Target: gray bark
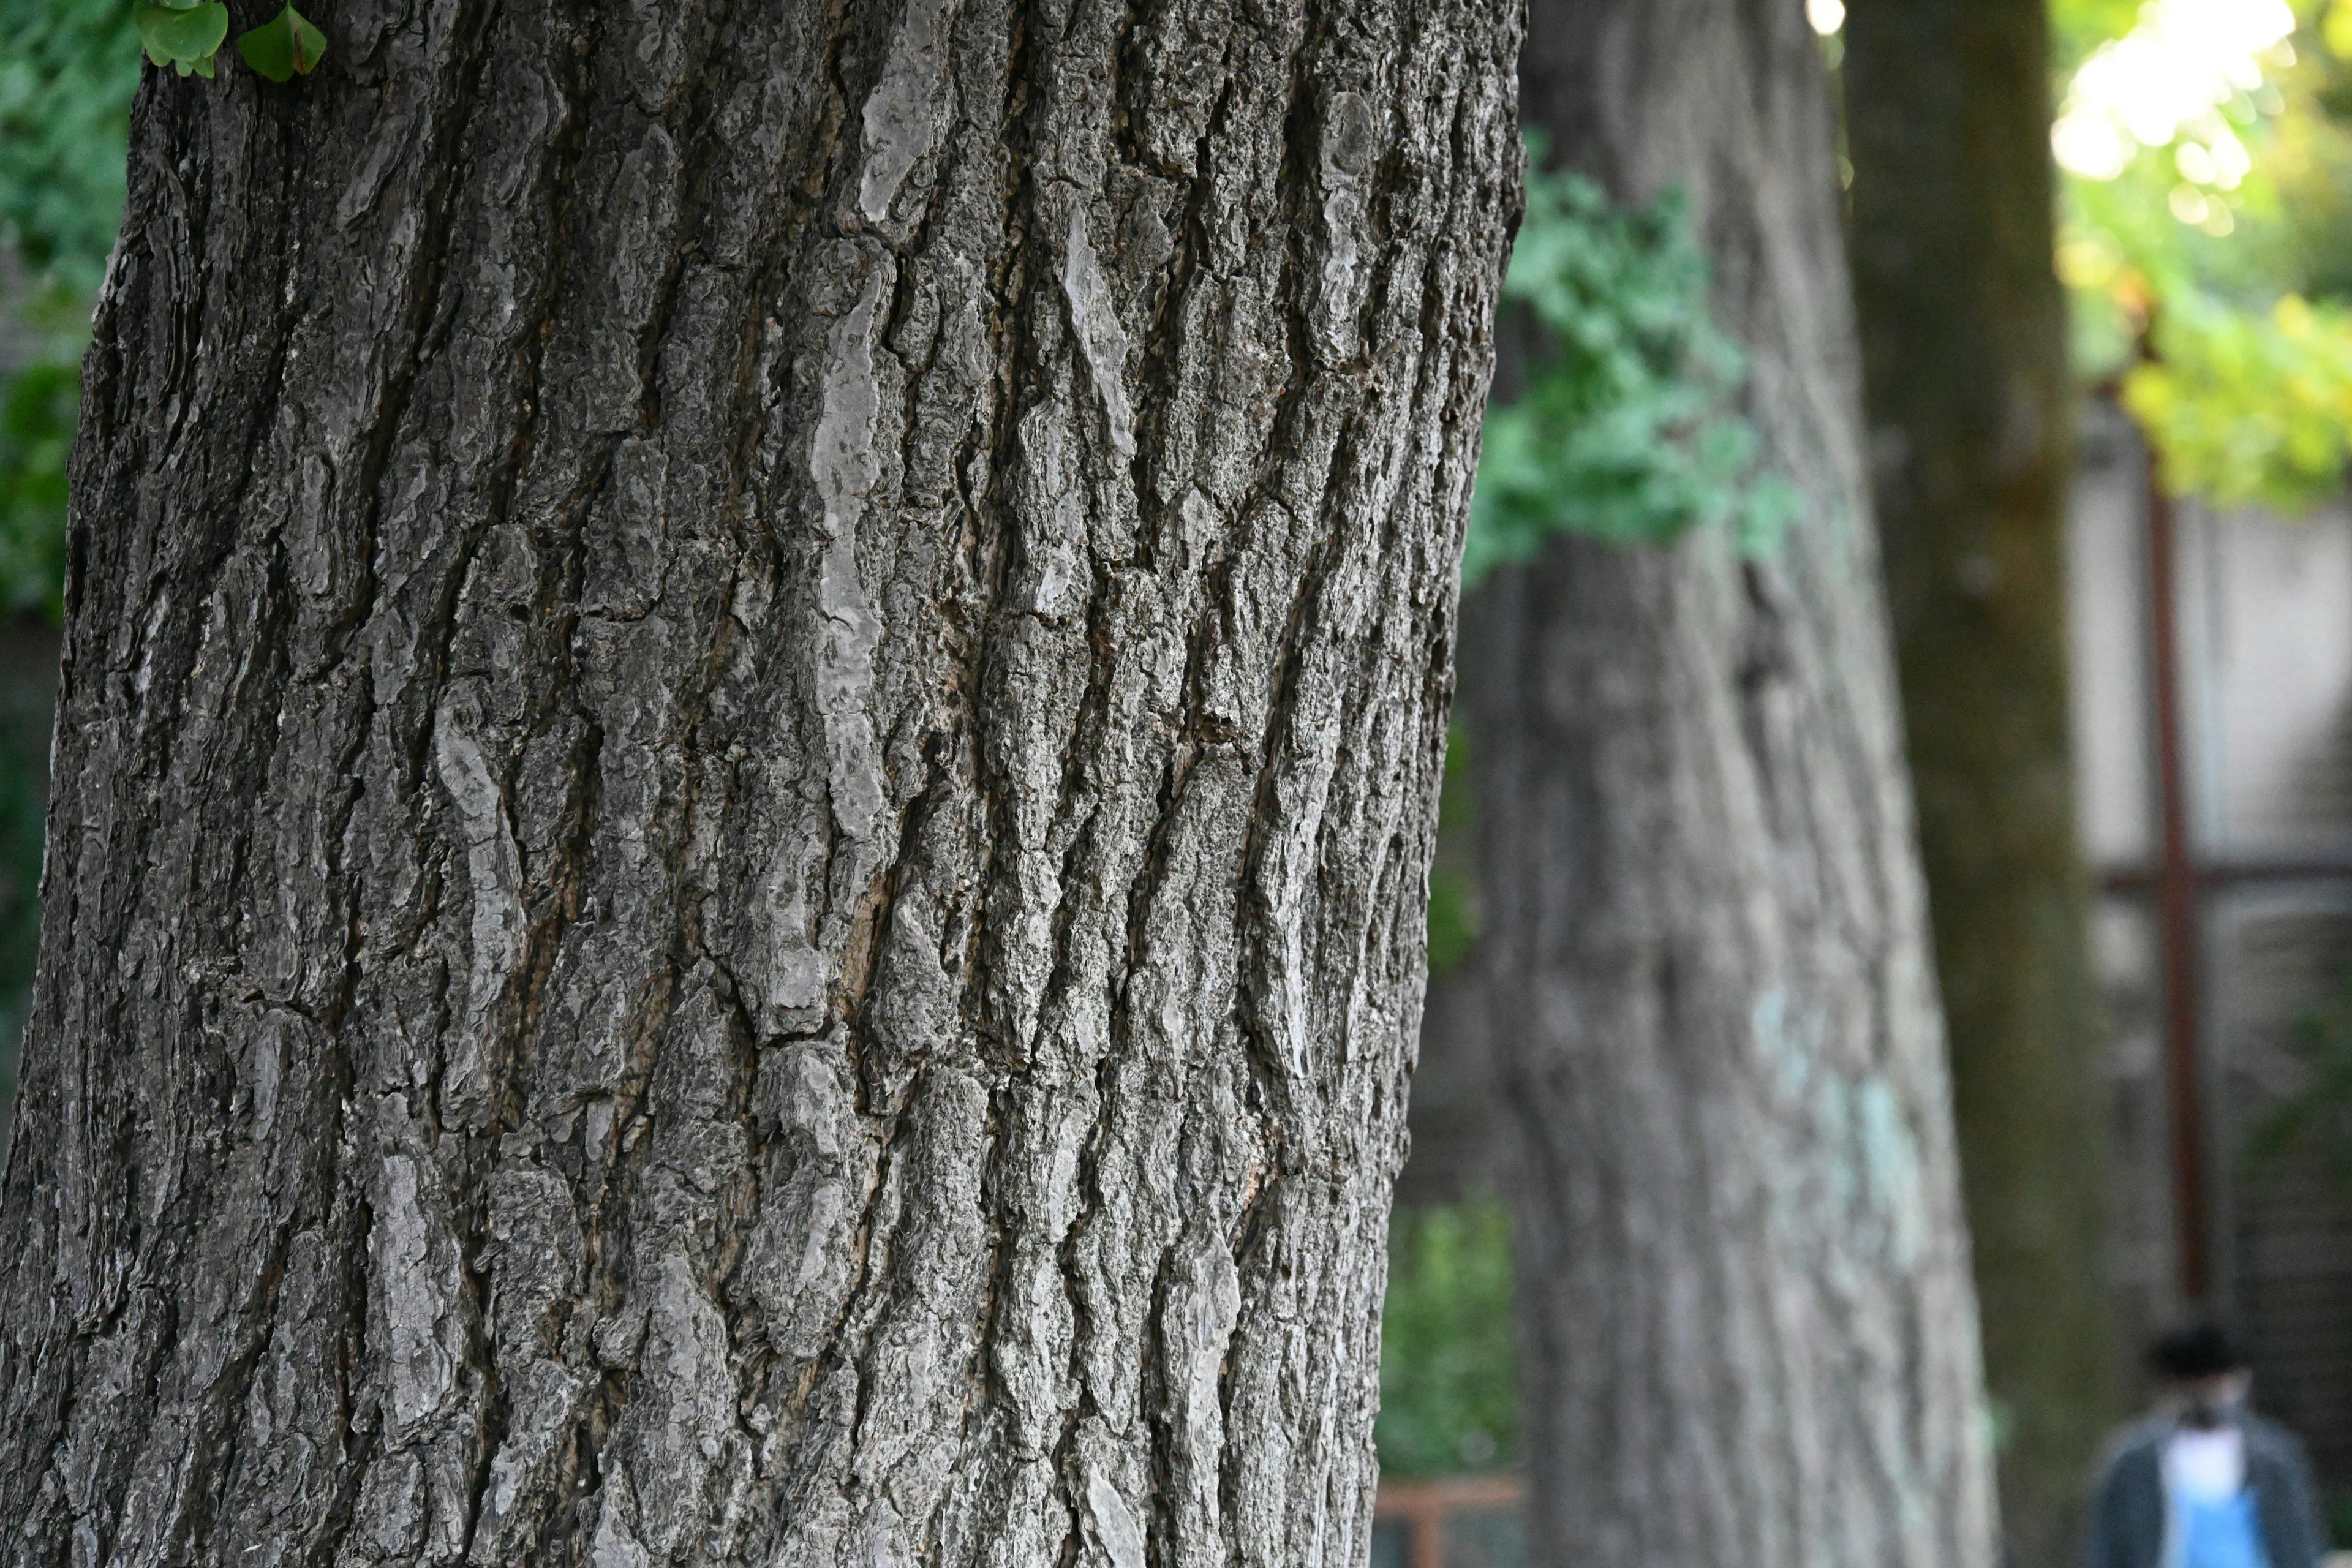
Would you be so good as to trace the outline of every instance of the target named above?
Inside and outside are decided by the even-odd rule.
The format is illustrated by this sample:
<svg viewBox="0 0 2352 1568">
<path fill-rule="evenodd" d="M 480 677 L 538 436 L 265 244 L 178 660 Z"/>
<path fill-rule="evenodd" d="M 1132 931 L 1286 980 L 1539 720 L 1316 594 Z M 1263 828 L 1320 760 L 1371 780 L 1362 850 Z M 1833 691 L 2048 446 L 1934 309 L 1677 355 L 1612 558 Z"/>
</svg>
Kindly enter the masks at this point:
<svg viewBox="0 0 2352 1568">
<path fill-rule="evenodd" d="M 291 88 L 149 77 L 135 116 L 130 211 L 87 365 L 40 976 L 0 1228 L 0 1558 L 19 1564 L 1343 1563 L 1364 1554 L 1385 1217 L 1422 981 L 1421 908 L 1444 739 L 1455 563 L 1515 179 L 1511 9 L 1482 0 L 1108 6 L 1087 0 L 878 0 L 819 7 L 441 3 L 336 6 L 328 70 Z"/>
<path fill-rule="evenodd" d="M 1717 321 L 1751 353 L 1751 405 L 1772 466 L 1802 492 L 1805 511 L 1776 559 L 1746 563 L 1719 532 L 1627 551 L 1566 535 L 1528 566 L 1501 573 L 1465 606 L 1463 679 L 1480 787 L 1484 929 L 1502 1112 L 1512 1131 L 1531 1520 L 1538 1562 L 1585 1568 L 1988 1565 L 1993 1514 L 1974 1313 L 1945 1064 L 1863 456 L 1853 328 L 1840 243 L 1826 83 L 1816 45 L 1794 0 L 1556 0 L 1531 14 L 1521 93 L 1528 120 L 1551 131 L 1558 158 L 1633 201 L 1683 184 L 1714 266 Z"/>
</svg>

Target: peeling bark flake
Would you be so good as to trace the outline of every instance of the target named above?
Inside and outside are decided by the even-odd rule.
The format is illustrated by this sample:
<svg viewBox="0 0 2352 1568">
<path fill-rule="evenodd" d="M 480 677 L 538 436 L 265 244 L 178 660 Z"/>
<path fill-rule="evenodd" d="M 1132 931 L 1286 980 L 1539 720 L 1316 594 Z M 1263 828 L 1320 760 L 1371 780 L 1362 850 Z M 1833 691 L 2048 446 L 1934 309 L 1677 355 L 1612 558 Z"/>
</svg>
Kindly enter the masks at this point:
<svg viewBox="0 0 2352 1568">
<path fill-rule="evenodd" d="M 1087 233 L 1084 205 L 1073 204 L 1062 281 L 1075 331 L 1101 407 L 1113 449 L 1124 459 L 1135 455 L 1134 421 L 1124 384 L 1128 342 L 1110 295 L 1110 289 Z"/>
</svg>

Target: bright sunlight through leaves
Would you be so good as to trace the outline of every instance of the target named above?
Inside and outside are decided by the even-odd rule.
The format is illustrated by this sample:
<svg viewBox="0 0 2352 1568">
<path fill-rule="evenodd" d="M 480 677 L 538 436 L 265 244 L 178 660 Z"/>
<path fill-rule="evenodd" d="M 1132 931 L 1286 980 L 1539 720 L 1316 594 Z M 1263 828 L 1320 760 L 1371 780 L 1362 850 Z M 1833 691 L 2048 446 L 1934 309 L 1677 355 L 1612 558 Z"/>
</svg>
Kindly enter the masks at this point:
<svg viewBox="0 0 2352 1568">
<path fill-rule="evenodd" d="M 2060 163 L 2073 173 L 2101 181 L 2115 178 L 2127 167 L 2139 146 L 2167 147 L 2187 129 L 2196 136 L 2197 162 L 2211 174 L 2199 183 L 2234 186 L 2252 164 L 2245 147 L 2219 110 L 2237 95 L 2261 89 L 2266 63 L 2291 63 L 2295 16 L 2284 0 L 2155 0 L 2128 35 L 2099 47 L 2076 73 L 2053 132 L 2053 149 Z"/>
</svg>

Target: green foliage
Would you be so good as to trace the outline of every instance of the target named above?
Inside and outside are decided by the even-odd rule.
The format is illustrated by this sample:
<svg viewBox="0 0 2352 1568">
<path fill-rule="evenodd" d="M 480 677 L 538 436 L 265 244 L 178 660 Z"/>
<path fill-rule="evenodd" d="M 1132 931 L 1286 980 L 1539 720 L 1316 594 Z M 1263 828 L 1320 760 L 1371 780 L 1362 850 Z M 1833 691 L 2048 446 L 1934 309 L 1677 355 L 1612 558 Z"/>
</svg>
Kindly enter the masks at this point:
<svg viewBox="0 0 2352 1568">
<path fill-rule="evenodd" d="M 2299 1146 L 2316 1144 L 2348 1195 L 2352 1195 L 2352 971 L 2341 977 L 2336 996 L 2300 1019 L 2292 1048 L 2310 1071 L 2303 1089 L 2273 1105 L 2255 1127 L 2248 1143 L 2248 1159 L 2259 1168 Z"/>
<path fill-rule="evenodd" d="M 2125 402 L 2163 452 L 2166 482 L 2175 492 L 2196 494 L 2224 509 L 2256 503 L 2284 514 L 2300 514 L 2340 493 L 2352 451 L 2352 310 L 2286 295 L 2267 315 L 2223 307 L 2190 292 L 2155 322 L 2156 361 L 2134 369 L 2124 381 Z"/>
<path fill-rule="evenodd" d="M 174 68 L 181 77 L 195 74 L 209 79 L 215 75 L 213 58 L 227 34 L 228 16 L 226 6 L 212 0 L 163 0 L 161 5 L 137 0 L 132 10 L 146 57 L 156 66 Z"/>
<path fill-rule="evenodd" d="M 1426 935 L 1429 975 L 1433 980 L 1453 973 L 1467 962 L 1475 951 L 1478 936 L 1473 889 L 1466 876 L 1452 868 L 1432 868 Z"/>
<path fill-rule="evenodd" d="M 2070 73 L 2096 45 L 2126 34 L 2139 18 L 2144 0 L 2051 0 L 2053 67 Z"/>
<path fill-rule="evenodd" d="M 1554 533 L 1571 531 L 1622 545 L 1669 543 L 1693 528 L 1722 524 L 1748 554 L 1769 553 L 1796 512 L 1796 495 L 1785 482 L 1758 473 L 1759 436 L 1738 410 L 1746 375 L 1743 357 L 1709 319 L 1707 263 L 1690 235 L 1685 202 L 1672 191 L 1645 210 L 1617 207 L 1592 182 L 1573 173 L 1539 173 L 1543 144 L 1531 135 L 1526 212 L 1504 285 L 1505 300 L 1526 310 L 1538 339 L 1522 396 L 1489 411 L 1463 569 L 1466 584 L 1499 565 L 1533 557 Z"/>
<path fill-rule="evenodd" d="M 276 18 L 238 37 L 237 50 L 254 70 L 275 82 L 283 83 L 314 69 L 325 52 L 326 41 L 322 34 L 289 4 Z"/>
<path fill-rule="evenodd" d="M 139 79 L 140 43 L 131 8 L 121 0 L 0 0 L 0 34 L 9 44 L 0 54 L 0 245 L 16 249 L 24 265 L 44 284 L 84 296 L 96 290 L 119 225 L 124 198 L 129 109 Z"/>
<path fill-rule="evenodd" d="M 2111 178 L 2066 177 L 2058 268 L 2072 289 L 2077 365 L 2091 378 L 2112 378 L 2159 452 L 2167 488 L 2225 509 L 2253 503 L 2293 515 L 2342 493 L 2352 441 L 2352 2 L 2298 5 L 2301 30 L 2265 68 L 2265 79 L 2185 121 L 2163 145 L 2134 145 Z M 2053 7 L 2060 57 L 2071 68 L 2142 16 L 2138 0 L 2060 0 Z"/>
<path fill-rule="evenodd" d="M 1499 1204 L 1490 1200 L 1398 1210 L 1391 1219 L 1389 1286 L 1383 1310 L 1381 1373 L 1381 1408 L 1375 1426 L 1382 1475 L 1394 1478 L 1438 1476 L 1516 1467 L 1520 1458 L 1518 1389 L 1510 1225 Z"/>
<path fill-rule="evenodd" d="M 215 75 L 214 60 L 227 34 L 228 11 L 215 0 L 134 0 L 133 14 L 147 58 L 158 67 L 170 67 L 184 77 L 192 73 L 209 79 Z M 289 3 L 277 17 L 237 37 L 236 49 L 251 68 L 271 80 L 282 83 L 314 70 L 326 50 L 324 36 Z"/>
<path fill-rule="evenodd" d="M 66 465 L 78 413 L 79 376 L 71 365 L 37 363 L 0 384 L 0 605 L 12 614 L 38 608 L 55 617 L 60 613 L 67 500 Z"/>
<path fill-rule="evenodd" d="M 1442 783 L 1436 850 L 1431 871 L 1426 937 L 1429 973 L 1433 980 L 1450 974 L 1467 962 L 1476 946 L 1478 924 L 1474 863 L 1475 803 L 1465 733 L 1457 724 L 1449 733 Z"/>
<path fill-rule="evenodd" d="M 6 1116 L 6 1101 L 13 1093 L 16 1049 L 34 977 L 39 937 L 39 885 L 43 860 L 52 685 L 46 680 L 19 679 L 0 682 L 0 1120 Z"/>
</svg>

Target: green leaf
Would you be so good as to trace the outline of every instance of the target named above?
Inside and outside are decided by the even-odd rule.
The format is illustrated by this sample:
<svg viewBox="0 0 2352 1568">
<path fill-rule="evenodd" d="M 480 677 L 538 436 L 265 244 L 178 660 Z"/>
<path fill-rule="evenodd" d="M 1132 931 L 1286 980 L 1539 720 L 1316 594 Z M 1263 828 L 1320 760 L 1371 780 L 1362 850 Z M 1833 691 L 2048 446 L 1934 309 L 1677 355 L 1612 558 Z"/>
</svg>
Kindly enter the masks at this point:
<svg viewBox="0 0 2352 1568">
<path fill-rule="evenodd" d="M 213 0 L 181 10 L 141 0 L 134 6 L 134 17 L 147 58 L 158 67 L 173 66 L 184 77 L 192 70 L 209 78 L 212 74 L 212 58 L 226 37 L 229 17 L 226 6 Z"/>
<path fill-rule="evenodd" d="M 283 83 L 296 75 L 308 75 L 321 60 L 326 47 L 325 37 L 289 4 L 276 18 L 238 37 L 236 47 L 252 69 L 274 81 Z"/>
<path fill-rule="evenodd" d="M 1554 535 L 1569 531 L 1625 546 L 1666 546 L 1696 528 L 1725 530 L 1744 556 L 1769 557 L 1802 506 L 1796 489 L 1765 469 L 1760 436 L 1742 412 L 1748 372 L 1743 353 L 1717 328 L 1710 315 L 1707 259 L 1692 233 L 1686 201 L 1671 190 L 1645 208 L 1621 207 L 1592 182 L 1571 173 L 1544 173 L 1544 143 L 1530 132 L 1525 213 L 1503 287 L 1505 300 L 1534 328 L 1523 386 L 1516 401 L 1489 408 L 1462 566 L 1465 586 L 1496 566 L 1537 556 Z"/>
</svg>

